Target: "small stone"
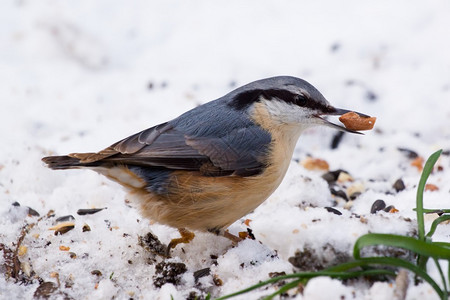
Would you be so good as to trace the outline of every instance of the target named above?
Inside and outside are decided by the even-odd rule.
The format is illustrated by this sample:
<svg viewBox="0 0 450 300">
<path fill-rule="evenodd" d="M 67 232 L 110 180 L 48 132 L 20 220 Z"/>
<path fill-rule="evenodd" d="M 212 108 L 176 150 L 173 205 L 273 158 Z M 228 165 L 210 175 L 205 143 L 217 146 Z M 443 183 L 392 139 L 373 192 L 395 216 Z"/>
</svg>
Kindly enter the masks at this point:
<svg viewBox="0 0 450 300">
<path fill-rule="evenodd" d="M 159 288 L 165 284 L 170 283 L 176 286 L 181 282 L 181 275 L 185 273 L 188 269 L 184 263 L 164 262 L 165 261 L 158 263 L 155 267 L 155 274 L 153 277 L 153 282 L 155 287 Z"/>
<path fill-rule="evenodd" d="M 396 191 L 397 192 L 403 191 L 405 189 L 405 185 L 402 179 L 397 179 L 393 185 L 393 187 Z"/>
<path fill-rule="evenodd" d="M 373 204 L 370 211 L 372 215 L 379 211 L 384 209 L 386 207 L 386 203 L 383 201 L 384 200 L 378 199 Z"/>
<path fill-rule="evenodd" d="M 165 256 L 167 255 L 167 247 L 165 244 L 161 243 L 157 236 L 153 234 L 149 231 L 145 237 L 141 236 L 138 237 L 139 243 L 139 245 L 143 247 L 146 250 L 150 252 L 164 257 Z"/>
</svg>

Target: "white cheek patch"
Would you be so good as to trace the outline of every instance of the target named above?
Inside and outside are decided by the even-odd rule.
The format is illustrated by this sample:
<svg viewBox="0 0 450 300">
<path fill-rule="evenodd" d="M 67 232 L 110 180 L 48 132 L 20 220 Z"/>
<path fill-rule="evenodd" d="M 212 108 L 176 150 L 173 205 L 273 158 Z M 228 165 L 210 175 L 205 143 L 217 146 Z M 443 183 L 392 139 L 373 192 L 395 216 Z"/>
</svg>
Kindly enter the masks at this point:
<svg viewBox="0 0 450 300">
<path fill-rule="evenodd" d="M 313 119 L 315 118 L 311 118 L 311 113 L 309 113 L 307 108 L 300 107 L 300 106 L 275 99 L 270 100 L 262 99 L 261 101 L 266 107 L 269 113 L 275 121 L 277 121 L 283 124 L 300 125 L 314 125 Z"/>
</svg>

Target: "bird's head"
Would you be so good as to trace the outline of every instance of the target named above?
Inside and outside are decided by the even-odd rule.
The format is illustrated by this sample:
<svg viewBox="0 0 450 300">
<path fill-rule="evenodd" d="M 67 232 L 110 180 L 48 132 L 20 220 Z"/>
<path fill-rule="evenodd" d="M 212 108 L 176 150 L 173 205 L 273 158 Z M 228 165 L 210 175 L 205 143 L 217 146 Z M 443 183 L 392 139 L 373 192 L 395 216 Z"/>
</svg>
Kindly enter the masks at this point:
<svg viewBox="0 0 450 300">
<path fill-rule="evenodd" d="M 347 132 L 356 133 L 360 132 L 347 129 L 343 126 L 336 124 L 326 120 L 326 116 L 339 116 L 351 111 L 344 109 L 336 108 L 330 104 L 320 92 L 313 86 L 304 80 L 295 77 L 285 76 L 279 76 L 256 81 L 246 85 L 234 91 L 230 95 L 230 100 L 229 105 L 235 109 L 240 110 L 253 110 L 257 107 L 263 105 L 266 109 L 270 116 L 271 120 L 275 124 L 292 126 L 304 129 L 314 125 L 323 125 Z M 369 117 L 361 113 L 356 113 L 363 117 Z"/>
</svg>

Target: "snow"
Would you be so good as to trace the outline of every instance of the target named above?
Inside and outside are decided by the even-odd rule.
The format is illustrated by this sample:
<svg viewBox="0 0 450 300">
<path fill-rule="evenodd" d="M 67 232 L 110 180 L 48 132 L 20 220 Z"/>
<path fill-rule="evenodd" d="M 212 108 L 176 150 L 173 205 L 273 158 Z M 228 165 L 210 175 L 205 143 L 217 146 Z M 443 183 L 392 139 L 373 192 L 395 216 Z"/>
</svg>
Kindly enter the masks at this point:
<svg viewBox="0 0 450 300">
<path fill-rule="evenodd" d="M 327 243 L 337 251 L 351 255 L 353 242 L 368 231 L 412 235 L 415 231 L 415 195 L 420 173 L 397 147 L 409 148 L 425 158 L 438 149 L 450 149 L 450 8 L 449 1 L 308 1 L 143 1 L 123 2 L 115 0 L 86 1 L 45 1 L 13 0 L 1 2 L 0 51 L 0 202 L 0 242 L 14 250 L 23 225 L 37 222 L 37 217 L 27 216 L 27 205 L 43 216 L 53 209 L 55 217 L 42 219 L 32 228 L 23 241 L 28 250 L 19 260 L 28 263 L 39 278 L 56 284 L 55 271 L 61 284 L 59 291 L 75 299 L 186 299 L 192 291 L 199 295 L 210 292 L 214 297 L 234 292 L 269 278 L 271 272 L 294 272 L 289 258 L 306 248 L 320 251 Z M 178 285 L 168 283 L 157 289 L 153 284 L 155 266 L 164 259 L 152 256 L 138 244 L 138 236 L 151 231 L 165 244 L 179 235 L 177 231 L 142 218 L 120 186 L 90 171 L 51 171 L 39 160 L 45 155 L 97 151 L 128 135 L 173 118 L 195 106 L 220 97 L 234 88 L 254 80 L 277 75 L 290 75 L 304 78 L 318 88 L 333 105 L 377 116 L 376 129 L 362 136 L 346 135 L 337 149 L 329 149 L 334 130 L 315 127 L 302 135 L 285 179 L 275 193 L 253 212 L 230 227 L 232 233 L 248 230 L 243 219 L 252 219 L 249 226 L 257 240 L 245 240 L 233 248 L 229 240 L 206 233 L 198 233 L 191 243 L 175 249 L 167 262 L 183 262 L 187 268 Z M 349 285 L 321 276 L 310 281 L 298 299 L 384 299 L 392 297 L 395 288 L 388 282 Z M 332 196 L 320 171 L 305 170 L 298 162 L 309 156 L 326 160 L 331 170 L 345 169 L 356 181 L 341 183 L 342 190 L 357 184 L 364 189 L 362 195 L 348 203 Z M 450 175 L 450 157 L 443 155 L 438 162 L 442 170 L 431 174 L 429 182 L 439 186 L 439 191 L 425 193 L 425 207 L 449 209 Z M 27 286 L 0 275 L 0 299 L 31 298 L 40 284 L 36 280 Z M 406 299 L 438 299 L 430 286 L 424 283 L 414 286 L 411 282 Z M 74 215 L 75 229 L 56 237 L 49 228 L 55 225 L 56 217 Z M 396 207 L 400 212 L 370 214 L 371 205 L 379 198 Z M 450 224 L 438 227 L 434 240 L 449 241 Z M 274 287 L 255 291 L 237 299 L 255 299 L 274 291 Z M 78 216 L 77 209 L 94 207 L 106 209 L 93 215 Z M 194 271 L 210 267 L 210 275 L 194 280 Z M 400 177 L 407 189 L 397 193 L 391 186 Z M 342 212 L 341 216 L 325 211 L 326 205 Z M 437 269 L 430 263 L 430 273 L 437 279 Z M 213 282 L 214 275 L 222 281 L 222 287 Z M 102 272 L 101 276 L 90 274 L 94 269 Z M 92 231 L 81 231 L 86 223 Z M 60 245 L 71 248 L 61 252 Z"/>
</svg>

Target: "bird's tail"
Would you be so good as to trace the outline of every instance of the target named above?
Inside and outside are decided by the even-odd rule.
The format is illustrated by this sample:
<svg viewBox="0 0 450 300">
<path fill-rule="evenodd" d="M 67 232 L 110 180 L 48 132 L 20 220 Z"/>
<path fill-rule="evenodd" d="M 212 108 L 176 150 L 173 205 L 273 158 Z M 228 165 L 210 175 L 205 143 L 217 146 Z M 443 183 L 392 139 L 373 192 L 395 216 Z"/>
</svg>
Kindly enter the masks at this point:
<svg viewBox="0 0 450 300">
<path fill-rule="evenodd" d="M 86 163 L 81 160 L 80 158 L 74 157 L 70 155 L 65 155 L 67 156 L 50 156 L 42 158 L 42 161 L 47 164 L 48 167 L 55 170 L 71 169 L 75 169 L 85 167 L 94 167 L 99 166 L 99 163 L 95 162 Z"/>
</svg>

